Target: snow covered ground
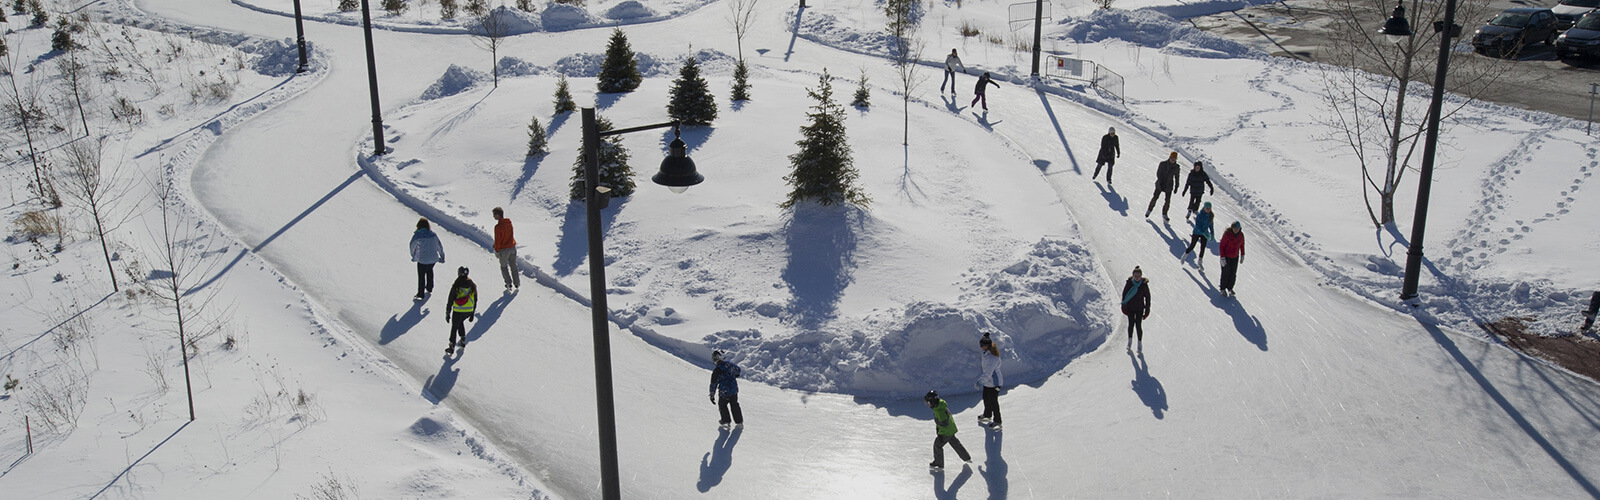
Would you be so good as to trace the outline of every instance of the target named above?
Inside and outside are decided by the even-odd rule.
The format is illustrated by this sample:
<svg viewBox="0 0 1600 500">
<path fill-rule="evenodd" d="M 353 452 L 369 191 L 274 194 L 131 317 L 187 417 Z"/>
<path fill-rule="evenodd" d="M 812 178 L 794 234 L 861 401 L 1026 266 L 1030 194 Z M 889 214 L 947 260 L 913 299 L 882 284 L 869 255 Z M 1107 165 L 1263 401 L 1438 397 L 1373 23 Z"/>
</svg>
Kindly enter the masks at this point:
<svg viewBox="0 0 1600 500">
<path fill-rule="evenodd" d="M 678 11 L 671 19 L 626 27 L 634 47 L 657 62 L 638 93 L 594 97 L 591 77 L 609 28 L 530 33 L 508 40 L 501 88 L 487 88 L 487 55 L 466 36 L 421 29 L 376 32 L 389 155 L 372 158 L 361 31 L 341 24 L 308 23 L 320 59 L 313 74 L 242 78 L 236 99 L 185 108 L 123 137 L 141 170 L 188 172 L 196 227 L 220 232 L 200 243 L 243 344 L 203 344 L 199 420 L 187 425 L 180 392 L 157 390 L 147 367 L 165 341 L 157 308 L 117 294 L 102 300 L 97 244 L 81 234 L 59 254 L 13 238 L 12 303 L 0 330 L 9 373 L 26 373 L 23 392 L 0 402 L 7 417 L 25 412 L 36 379 L 83 389 L 77 430 L 43 433 L 39 451 L 0 472 L 0 485 L 29 497 L 138 496 L 286 496 L 354 482 L 365 497 L 596 497 L 598 480 L 582 216 L 564 197 L 578 137 L 576 118 L 550 115 L 555 72 L 568 74 L 576 97 L 622 127 L 663 121 L 666 89 L 681 56 L 701 56 L 722 110 L 714 126 L 683 132 L 708 182 L 678 196 L 641 181 L 639 194 L 606 210 L 623 491 L 628 497 L 807 498 L 1234 496 L 1600 496 L 1594 484 L 1600 390 L 1592 383 L 1482 340 L 1469 321 L 1524 313 L 1572 324 L 1579 292 L 1594 288 L 1592 205 L 1575 196 L 1593 168 L 1594 152 L 1571 121 L 1485 105 L 1452 130 L 1435 197 L 1430 258 L 1448 280 L 1424 279 L 1425 315 L 1395 314 L 1399 248 L 1388 233 L 1368 233 L 1354 174 L 1317 137 L 1311 67 L 1262 57 L 1148 14 L 1089 13 L 1063 7 L 1049 47 L 1102 63 L 1128 77 L 1128 108 L 1076 85 L 1021 86 L 1027 59 L 979 38 L 958 45 L 971 69 L 1000 75 L 987 112 L 969 107 L 971 76 L 962 76 L 956 100 L 938 94 L 931 66 L 911 108 L 911 148 L 900 147 L 901 112 L 890 69 L 871 41 L 882 20 L 871 2 L 812 2 L 808 9 L 763 3 L 759 28 L 744 45 L 755 70 L 754 100 L 734 108 L 725 101 L 733 36 L 681 37 L 682 32 L 725 34 L 725 6 Z M 870 210 L 790 213 L 777 208 L 807 97 L 826 67 L 842 100 L 864 69 L 875 86 L 871 110 L 850 110 L 848 125 Z M 1242 220 L 1251 240 L 1236 299 L 1216 294 L 1214 257 L 1204 270 L 1177 261 L 1188 225 L 1140 218 L 1154 163 L 1170 149 L 1213 166 L 1219 221 Z M 442 306 L 409 300 L 414 277 L 403 246 L 419 214 L 443 226 L 448 269 L 468 265 L 486 294 L 465 355 L 441 361 Z M 110 3 L 96 8 L 165 31 L 187 24 L 276 39 L 293 32 L 286 18 L 225 3 L 172 0 L 142 4 L 160 23 Z M 1004 332 L 1008 377 L 1004 433 L 976 427 L 972 340 L 988 326 Z M 713 408 L 700 400 L 710 347 L 731 348 L 745 368 L 746 428 L 718 432 Z M 976 464 L 929 475 L 930 412 L 913 395 L 931 387 L 948 395 Z M 1109 300 L 1134 264 L 1150 275 L 1156 304 L 1144 353 L 1119 353 L 1122 323 Z M 517 226 L 526 275 L 521 293 L 501 296 L 488 248 L 488 207 L 504 205 Z M 943 55 L 961 19 L 1003 19 L 1003 3 L 934 4 L 923 25 Z M 74 299 L 103 325 L 88 359 L 45 342 Z M 1099 134 L 1116 125 L 1125 148 L 1114 186 L 1087 180 Z M 635 170 L 647 176 L 670 136 L 654 132 L 626 136 Z M 521 156 L 530 117 L 550 129 L 553 153 L 538 159 Z M 148 244 L 137 222 L 118 237 L 131 256 Z M 21 450 L 22 427 L 0 421 L 4 450 Z M 18 193 L 28 164 L 12 157 L 6 178 Z M 165 371 L 171 379 L 177 350 L 165 347 Z M 18 197 L 7 219 L 33 207 Z M 114 432 L 124 450 L 104 451 Z"/>
</svg>

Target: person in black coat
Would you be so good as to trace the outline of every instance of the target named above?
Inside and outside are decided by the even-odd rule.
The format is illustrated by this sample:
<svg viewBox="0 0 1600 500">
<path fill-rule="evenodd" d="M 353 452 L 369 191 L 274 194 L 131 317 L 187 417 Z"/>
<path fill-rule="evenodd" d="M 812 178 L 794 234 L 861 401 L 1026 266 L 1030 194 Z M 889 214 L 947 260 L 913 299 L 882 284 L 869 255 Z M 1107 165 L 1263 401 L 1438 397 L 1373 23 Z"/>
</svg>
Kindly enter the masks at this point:
<svg viewBox="0 0 1600 500">
<path fill-rule="evenodd" d="M 1184 189 L 1191 194 L 1186 216 L 1187 221 L 1199 211 L 1203 194 L 1208 190 L 1214 196 L 1214 186 L 1200 161 L 1195 161 L 1192 169 L 1185 180 Z"/>
<path fill-rule="evenodd" d="M 1169 220 L 1168 213 L 1170 206 L 1170 197 L 1179 189 L 1178 180 L 1180 169 L 1177 162 L 1178 152 L 1171 152 L 1168 160 L 1161 162 L 1157 168 L 1157 177 L 1155 185 L 1155 192 L 1150 202 L 1145 215 L 1147 219 L 1152 212 L 1158 200 L 1165 194 L 1166 198 L 1162 208 L 1164 220 Z"/>
<path fill-rule="evenodd" d="M 1107 180 L 1107 184 L 1112 184 L 1112 174 L 1114 165 L 1116 158 L 1120 157 L 1120 142 L 1114 127 L 1111 127 L 1108 133 L 1102 137 L 1100 148 L 1096 160 L 1096 169 L 1091 178 L 1097 178 L 1102 166 L 1106 166 Z"/>
<path fill-rule="evenodd" d="M 989 84 L 998 87 L 1000 86 L 992 80 L 990 73 L 986 72 L 977 80 L 974 91 L 976 95 L 968 107 L 970 107 L 982 101 L 982 109 L 987 111 L 986 88 Z"/>
<path fill-rule="evenodd" d="M 1600 314 L 1600 290 L 1592 295 L 1591 300 L 1587 309 L 1584 313 L 1585 321 L 1581 329 L 1584 330 L 1589 330 L 1593 325 L 1597 315 Z"/>
<path fill-rule="evenodd" d="M 1136 329 L 1139 343 L 1139 351 L 1142 352 L 1142 320 L 1148 318 L 1151 308 L 1151 297 L 1148 284 L 1149 280 L 1142 276 L 1142 271 L 1137 265 L 1132 273 L 1131 277 L 1126 280 L 1122 295 L 1121 310 L 1128 318 L 1128 349 L 1132 352 Z"/>
</svg>

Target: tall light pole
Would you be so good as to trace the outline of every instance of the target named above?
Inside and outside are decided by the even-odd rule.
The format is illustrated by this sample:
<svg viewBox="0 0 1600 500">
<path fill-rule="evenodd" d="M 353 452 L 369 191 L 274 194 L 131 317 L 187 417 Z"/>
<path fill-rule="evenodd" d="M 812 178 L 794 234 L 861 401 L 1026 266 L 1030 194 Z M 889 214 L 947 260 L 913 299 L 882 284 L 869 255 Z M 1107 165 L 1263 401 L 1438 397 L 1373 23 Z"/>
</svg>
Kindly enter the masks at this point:
<svg viewBox="0 0 1600 500">
<path fill-rule="evenodd" d="M 375 62 L 373 37 L 372 33 L 368 0 L 362 0 L 361 4 L 365 37 L 365 46 L 368 70 L 372 113 L 372 118 L 375 146 L 375 156 L 383 156 L 386 152 L 385 143 L 382 131 L 382 123 Z"/>
<path fill-rule="evenodd" d="M 1031 76 L 1034 80 L 1038 80 L 1040 75 L 1040 56 L 1042 36 L 1042 23 L 1044 0 L 1036 0 L 1036 6 L 1032 56 Z"/>
<path fill-rule="evenodd" d="M 297 34 L 297 39 L 299 62 L 296 72 L 299 73 L 307 71 L 307 53 L 302 18 L 301 4 L 300 0 L 294 0 L 293 4 L 295 11 L 295 22 Z"/>
<path fill-rule="evenodd" d="M 676 135 L 677 121 L 602 132 L 599 127 L 594 108 L 582 108 L 583 153 L 585 165 L 585 197 L 591 284 L 591 310 L 592 316 L 602 493 L 605 500 L 620 500 L 620 486 L 609 336 L 609 327 L 601 220 L 601 210 L 608 204 L 610 187 L 600 185 L 598 148 L 602 137 L 675 126 L 675 138 L 669 146 L 670 152 L 652 181 L 680 193 L 704 180 L 686 154 L 686 145 Z"/>
<path fill-rule="evenodd" d="M 1444 20 L 1434 25 L 1435 31 L 1440 33 L 1440 50 L 1429 111 L 1422 163 L 1419 172 L 1419 183 L 1417 201 L 1403 284 L 1400 298 L 1405 302 L 1416 298 L 1423 256 L 1423 241 L 1438 139 L 1438 132 L 1452 40 L 1460 34 L 1460 27 L 1455 24 L 1456 0 L 1446 0 Z M 1405 21 L 1403 9 L 1396 8 L 1395 14 L 1380 31 L 1388 36 L 1411 36 L 1412 32 Z"/>
</svg>

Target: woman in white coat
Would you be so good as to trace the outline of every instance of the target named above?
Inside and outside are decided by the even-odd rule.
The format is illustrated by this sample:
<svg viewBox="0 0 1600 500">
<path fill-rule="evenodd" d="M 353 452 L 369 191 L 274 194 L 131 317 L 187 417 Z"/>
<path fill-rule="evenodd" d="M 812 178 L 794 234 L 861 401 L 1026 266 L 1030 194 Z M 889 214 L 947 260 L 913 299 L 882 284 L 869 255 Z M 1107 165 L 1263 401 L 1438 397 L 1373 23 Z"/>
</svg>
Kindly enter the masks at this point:
<svg viewBox="0 0 1600 500">
<path fill-rule="evenodd" d="M 1000 351 L 991 339 L 991 334 L 986 332 L 979 341 L 981 352 L 981 371 L 978 381 L 982 388 L 982 396 L 984 409 L 982 414 L 979 418 L 980 425 L 989 425 L 992 430 L 1001 430 L 1001 413 L 998 401 L 999 388 L 1003 383 L 1003 376 L 1000 369 L 1001 364 Z"/>
</svg>

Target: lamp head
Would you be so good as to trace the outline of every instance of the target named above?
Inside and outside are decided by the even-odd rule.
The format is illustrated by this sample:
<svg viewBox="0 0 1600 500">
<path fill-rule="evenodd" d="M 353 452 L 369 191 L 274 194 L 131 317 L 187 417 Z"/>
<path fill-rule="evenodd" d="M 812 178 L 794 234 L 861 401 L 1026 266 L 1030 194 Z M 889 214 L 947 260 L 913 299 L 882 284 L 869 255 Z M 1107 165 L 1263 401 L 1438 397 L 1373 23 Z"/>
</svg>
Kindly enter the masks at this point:
<svg viewBox="0 0 1600 500">
<path fill-rule="evenodd" d="M 667 187 L 675 193 L 681 193 L 689 187 L 703 182 L 704 177 L 697 172 L 694 163 L 686 154 L 686 144 L 682 141 L 677 128 L 674 127 L 675 138 L 669 145 L 669 155 L 661 164 L 659 173 L 652 177 L 652 182 Z"/>
<path fill-rule="evenodd" d="M 1405 11 L 1403 6 L 1397 6 L 1394 10 L 1392 15 L 1384 24 L 1379 33 L 1383 34 L 1391 43 L 1398 44 L 1402 43 L 1414 34 L 1410 27 L 1409 23 L 1405 17 Z"/>
</svg>

